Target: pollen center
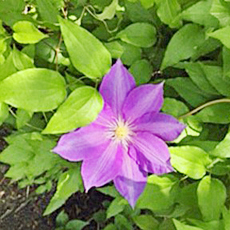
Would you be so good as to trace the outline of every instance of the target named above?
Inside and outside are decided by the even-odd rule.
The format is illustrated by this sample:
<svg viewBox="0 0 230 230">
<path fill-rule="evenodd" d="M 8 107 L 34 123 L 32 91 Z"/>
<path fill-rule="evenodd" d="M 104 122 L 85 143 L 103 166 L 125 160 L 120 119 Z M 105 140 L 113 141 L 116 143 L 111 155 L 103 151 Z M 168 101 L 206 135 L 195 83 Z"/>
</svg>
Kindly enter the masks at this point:
<svg viewBox="0 0 230 230">
<path fill-rule="evenodd" d="M 128 128 L 125 126 L 118 126 L 115 131 L 115 136 L 119 139 L 124 139 L 128 136 L 129 132 Z"/>
</svg>

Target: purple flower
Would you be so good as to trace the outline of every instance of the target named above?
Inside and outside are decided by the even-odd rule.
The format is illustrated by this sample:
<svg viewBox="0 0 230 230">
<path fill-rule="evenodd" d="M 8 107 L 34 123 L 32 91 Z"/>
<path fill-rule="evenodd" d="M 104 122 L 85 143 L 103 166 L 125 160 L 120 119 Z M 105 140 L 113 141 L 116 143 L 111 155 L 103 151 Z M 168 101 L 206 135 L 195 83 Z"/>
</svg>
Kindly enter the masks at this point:
<svg viewBox="0 0 230 230">
<path fill-rule="evenodd" d="M 104 100 L 104 107 L 96 120 L 87 126 L 62 136 L 53 151 L 57 153 L 62 157 L 70 161 L 79 161 L 83 160 L 81 172 L 85 188 L 87 192 L 93 186 L 100 187 L 113 180 L 116 188 L 122 196 L 126 198 L 133 208 L 136 201 L 145 188 L 148 173 L 153 173 L 158 175 L 171 172 L 173 169 L 170 163 L 170 155 L 167 146 L 164 141 L 173 141 L 181 132 L 186 127 L 171 116 L 159 112 L 163 102 L 163 83 L 157 84 L 147 84 L 136 87 L 134 79 L 132 76 L 122 64 L 119 59 L 112 67 L 109 73 L 104 77 L 100 87 L 100 92 Z"/>
</svg>

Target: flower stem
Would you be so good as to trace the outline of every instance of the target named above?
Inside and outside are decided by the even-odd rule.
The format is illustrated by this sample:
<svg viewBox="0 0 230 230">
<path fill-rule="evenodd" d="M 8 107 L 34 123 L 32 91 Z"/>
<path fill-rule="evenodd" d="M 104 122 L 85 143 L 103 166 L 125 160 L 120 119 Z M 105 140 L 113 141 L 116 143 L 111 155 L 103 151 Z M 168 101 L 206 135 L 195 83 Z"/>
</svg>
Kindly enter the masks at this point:
<svg viewBox="0 0 230 230">
<path fill-rule="evenodd" d="M 219 99 L 211 101 L 208 102 L 200 106 L 199 106 L 193 110 L 192 110 L 189 112 L 185 114 L 178 117 L 178 119 L 182 119 L 192 115 L 197 112 L 201 110 L 202 110 L 202 109 L 215 104 L 224 103 L 230 103 L 230 98 L 222 98 L 224 99 Z"/>
</svg>

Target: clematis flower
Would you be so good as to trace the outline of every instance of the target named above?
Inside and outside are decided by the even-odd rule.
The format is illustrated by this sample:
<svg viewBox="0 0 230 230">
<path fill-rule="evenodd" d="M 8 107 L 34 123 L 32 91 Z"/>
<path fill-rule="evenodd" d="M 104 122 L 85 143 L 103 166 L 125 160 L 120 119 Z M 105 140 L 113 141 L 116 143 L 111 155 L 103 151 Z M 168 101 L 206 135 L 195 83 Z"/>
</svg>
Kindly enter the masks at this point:
<svg viewBox="0 0 230 230">
<path fill-rule="evenodd" d="M 122 64 L 119 59 L 112 67 L 109 73 L 105 75 L 100 86 L 100 92 L 104 100 L 104 107 L 96 120 L 87 126 L 62 136 L 53 151 L 57 153 L 62 157 L 70 161 L 83 161 L 81 170 L 84 186 L 87 192 L 90 188 L 102 186 L 111 181 L 113 181 L 116 188 L 122 196 L 126 198 L 132 207 L 134 207 L 137 199 L 143 191 L 146 183 L 148 173 L 153 173 L 158 175 L 171 172 L 173 169 L 170 163 L 170 155 L 165 141 L 172 141 L 181 133 L 185 126 L 169 115 L 165 114 L 159 112 L 162 106 L 163 100 L 163 83 L 157 84 L 147 84 L 136 87 L 134 79 L 132 76 Z"/>
</svg>

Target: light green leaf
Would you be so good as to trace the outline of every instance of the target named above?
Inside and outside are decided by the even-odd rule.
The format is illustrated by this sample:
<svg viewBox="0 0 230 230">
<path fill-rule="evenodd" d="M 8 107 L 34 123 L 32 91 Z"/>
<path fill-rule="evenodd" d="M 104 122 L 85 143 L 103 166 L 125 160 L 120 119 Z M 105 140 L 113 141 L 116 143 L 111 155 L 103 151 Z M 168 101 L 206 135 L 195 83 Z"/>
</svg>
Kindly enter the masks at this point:
<svg viewBox="0 0 230 230">
<path fill-rule="evenodd" d="M 222 44 L 226 46 L 226 47 L 230 49 L 230 38 L 229 40 L 230 32 L 230 26 L 226 26 L 226 27 L 219 29 L 213 32 L 208 33 L 207 35 L 211 37 L 215 38 L 221 41 Z"/>
<path fill-rule="evenodd" d="M 64 41 L 71 60 L 75 68 L 84 74 L 88 77 L 93 79 L 100 78 L 107 73 L 110 67 L 111 63 L 111 56 L 109 52 L 103 45 L 100 41 L 89 32 L 83 28 L 67 20 L 65 20 L 59 17 L 59 20 Z"/>
<path fill-rule="evenodd" d="M 230 104 L 228 103 L 218 103 L 220 104 L 215 104 L 205 108 L 199 112 L 195 115 L 200 121 L 209 123 L 226 124 L 230 123 L 230 112 L 229 114 L 230 108 Z"/>
<path fill-rule="evenodd" d="M 56 191 L 45 211 L 43 215 L 47 215 L 51 213 L 64 204 L 67 199 L 74 193 L 78 191 L 82 185 L 82 183 L 80 173 L 80 166 L 78 165 L 77 167 L 73 168 L 70 169 L 62 174 L 59 179 Z"/>
<path fill-rule="evenodd" d="M 84 228 L 85 226 L 89 224 L 90 223 L 80 220 L 72 220 L 68 222 L 65 227 L 65 230 L 80 230 Z"/>
<path fill-rule="evenodd" d="M 179 14 L 181 10 L 181 7 L 177 0 L 160 0 L 158 6 L 157 15 L 158 15 L 162 22 L 168 25 L 172 28 L 179 27 L 182 25 L 181 19 L 179 18 Z"/>
<path fill-rule="evenodd" d="M 13 60 L 13 56 L 12 52 L 11 52 L 4 63 L 0 66 L 1 71 L 0 72 L 0 80 L 2 80 L 14 73 L 18 72 L 17 71 L 16 66 L 15 68 Z"/>
<path fill-rule="evenodd" d="M 111 223 L 107 225 L 103 230 L 117 230 L 117 227 L 113 224 Z"/>
<path fill-rule="evenodd" d="M 229 210 L 224 206 L 222 210 L 223 219 L 224 223 L 225 230 L 226 230 L 230 229 L 230 210 Z"/>
<path fill-rule="evenodd" d="M 181 77 L 177 77 L 177 78 L 166 80 L 166 84 L 174 88 L 182 98 L 184 98 L 188 103 L 194 107 L 198 106 L 206 102 L 211 98 L 212 98 L 212 95 L 206 93 L 198 88 L 189 78 Z"/>
<path fill-rule="evenodd" d="M 52 0 L 36 0 L 37 6 L 38 6 L 38 10 L 43 20 L 52 23 L 56 23 L 58 22 L 57 17 L 58 13 L 59 14 L 58 10 L 53 4 Z"/>
<path fill-rule="evenodd" d="M 219 220 L 222 208 L 223 208 L 226 198 L 226 189 L 224 185 L 220 180 L 212 178 L 209 176 L 205 176 L 200 182 L 197 190 L 198 202 L 200 210 L 203 216 L 204 221 L 206 221 Z"/>
<path fill-rule="evenodd" d="M 159 222 L 152 216 L 150 215 L 138 215 L 140 216 L 135 216 L 133 219 L 136 225 L 142 230 L 149 230 L 158 229 Z"/>
<path fill-rule="evenodd" d="M 175 225 L 177 230 L 204 230 L 201 228 L 195 227 L 188 225 L 185 224 L 175 219 L 173 219 L 173 221 Z"/>
<path fill-rule="evenodd" d="M 212 27 L 216 28 L 217 27 L 219 23 L 217 19 L 212 15 L 210 13 L 211 6 L 212 2 L 212 0 L 208 0 L 204 1 L 199 1 L 195 4 L 194 4 L 190 7 L 184 10 L 181 14 L 182 19 L 186 20 L 187 21 L 191 21 L 198 24 L 203 25 L 207 27 Z"/>
<path fill-rule="evenodd" d="M 169 43 L 166 49 L 166 50 L 164 58 L 162 62 L 161 68 L 162 70 L 169 66 L 172 66 L 178 63 L 179 61 L 187 59 L 191 57 L 199 46 L 205 41 L 205 36 L 204 32 L 201 27 L 195 24 L 187 24 L 184 26 L 174 34 Z M 177 48 L 180 47 L 180 49 Z"/>
<path fill-rule="evenodd" d="M 220 24 L 221 27 L 228 26 L 230 23 L 230 7 L 229 3 L 227 3 L 222 0 L 213 0 L 212 2 L 212 6 L 210 10 L 210 13 L 214 16 L 219 20 Z"/>
<path fill-rule="evenodd" d="M 7 47 L 6 39 L 4 37 L 0 37 L 0 54 L 2 54 L 6 51 Z"/>
<path fill-rule="evenodd" d="M 154 45 L 156 41 L 156 30 L 154 26 L 148 23 L 134 23 L 130 25 L 123 30 L 119 32 L 116 36 L 116 38 L 119 38 L 123 41 L 138 47 L 150 47 Z"/>
<path fill-rule="evenodd" d="M 112 217 L 117 215 L 117 214 L 122 212 L 124 209 L 126 205 L 128 205 L 127 199 L 126 201 L 123 197 L 118 197 L 114 199 L 109 206 L 106 213 L 108 215 L 106 215 L 107 217 L 106 218 L 108 219 Z"/>
<path fill-rule="evenodd" d="M 100 20 L 102 20 L 109 19 L 109 20 L 113 18 L 116 12 L 116 11 L 118 4 L 118 0 L 113 0 L 109 6 L 106 6 L 101 14 L 97 14 L 96 17 Z"/>
<path fill-rule="evenodd" d="M 220 142 L 219 143 L 215 148 L 215 149 L 210 152 L 211 155 L 222 158 L 230 158 L 230 132 L 228 132 L 224 139 Z"/>
<path fill-rule="evenodd" d="M 135 79 L 137 85 L 140 85 L 149 82 L 150 78 L 151 80 L 152 71 L 153 73 L 153 68 L 150 63 L 146 60 L 144 58 L 133 63 L 130 68 L 129 71 L 133 76 Z"/>
<path fill-rule="evenodd" d="M 102 98 L 98 92 L 94 88 L 87 86 L 83 86 L 79 88 L 72 92 L 65 102 L 61 105 L 57 111 L 53 116 L 49 122 L 43 133 L 62 133 L 67 132 L 86 125 L 95 120 L 101 110 L 103 106 L 103 102 Z"/>
<path fill-rule="evenodd" d="M 144 8 L 147 9 L 151 8 L 154 4 L 155 0 L 140 0 L 141 3 Z"/>
<path fill-rule="evenodd" d="M 118 197 L 120 197 L 120 194 L 119 193 L 114 186 L 107 186 L 105 187 L 97 188 L 98 192 L 99 190 L 100 192 L 115 198 Z"/>
<path fill-rule="evenodd" d="M 19 70 L 23 70 L 29 68 L 34 68 L 33 60 L 25 54 L 22 52 L 21 52 L 14 47 L 13 52 L 12 50 L 12 55 L 14 66 Z"/>
<path fill-rule="evenodd" d="M 64 99 L 66 94 L 64 78 L 57 72 L 51 70 L 45 69 L 28 69 L 20 71 L 12 75 L 5 79 L 0 83 L 0 87 L 1 91 L 0 99 L 6 103 L 18 108 L 24 109 L 28 111 L 49 111 L 55 109 Z"/>
<path fill-rule="evenodd" d="M 9 114 L 8 105 L 4 103 L 1 103 L 0 101 L 0 125 L 6 120 Z"/>
<path fill-rule="evenodd" d="M 195 179 L 199 179 L 201 178 L 205 175 L 206 171 L 206 167 L 212 162 L 209 158 L 209 156 L 205 151 L 200 148 L 193 146 L 183 146 L 179 147 L 170 147 L 169 149 L 171 156 L 171 163 L 174 168 L 178 171 L 182 173 L 187 175 L 189 177 Z"/>
<path fill-rule="evenodd" d="M 144 191 L 141 195 L 137 202 L 136 207 L 138 208 L 145 209 L 149 209 L 153 211 L 158 211 L 168 209 L 173 203 L 178 191 L 178 187 L 177 180 L 169 175 L 163 176 L 152 175 L 148 177 L 147 184 Z M 154 198 L 154 203 L 153 200 L 153 196 Z"/>
<path fill-rule="evenodd" d="M 27 21 L 18 21 L 18 22 L 14 24 L 13 29 L 14 30 L 13 37 L 17 42 L 24 44 L 34 44 L 47 37 L 49 37 L 48 36 L 39 31 L 31 22 Z"/>
<path fill-rule="evenodd" d="M 221 228 L 221 223 L 218 219 L 218 221 L 216 220 L 208 222 L 201 221 L 196 219 L 189 219 L 188 221 L 193 224 L 197 226 L 198 227 L 199 227 L 203 230 L 223 230 L 225 229 Z"/>
<path fill-rule="evenodd" d="M 17 109 L 16 116 L 17 116 L 16 119 L 16 123 L 17 129 L 19 129 L 25 125 L 32 117 L 33 113 L 32 112 L 21 109 Z"/>
<path fill-rule="evenodd" d="M 114 42 L 104 43 L 105 46 L 111 54 L 112 58 L 118 59 L 119 58 L 120 58 L 124 51 L 124 49 L 122 45 L 118 42 L 116 41 L 112 41 Z"/>
</svg>

